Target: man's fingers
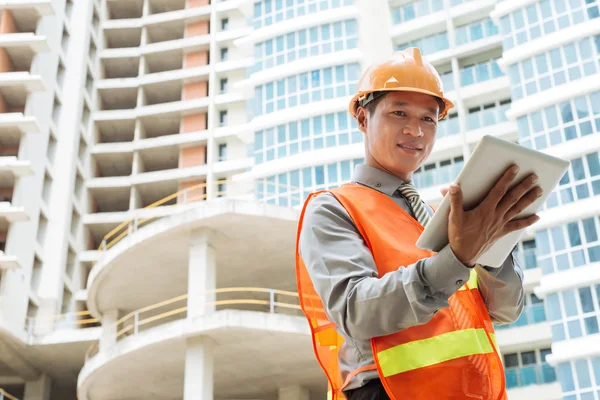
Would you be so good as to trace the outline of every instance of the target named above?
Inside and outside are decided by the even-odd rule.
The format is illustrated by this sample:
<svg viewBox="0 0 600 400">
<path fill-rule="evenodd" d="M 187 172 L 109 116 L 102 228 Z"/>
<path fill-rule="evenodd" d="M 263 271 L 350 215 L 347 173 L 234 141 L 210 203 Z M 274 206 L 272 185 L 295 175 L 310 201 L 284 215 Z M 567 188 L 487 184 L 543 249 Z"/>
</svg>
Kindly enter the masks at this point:
<svg viewBox="0 0 600 400">
<path fill-rule="evenodd" d="M 484 201 L 483 200 L 482 205 L 490 210 L 495 209 L 498 204 L 502 199 L 506 193 L 511 183 L 517 174 L 519 170 L 518 166 L 514 165 L 505 171 L 501 178 L 497 182 L 488 194 Z"/>
<path fill-rule="evenodd" d="M 522 197 L 529 195 L 531 190 L 535 185 L 537 183 L 538 179 L 537 175 L 533 174 L 526 178 L 504 196 L 499 203 L 496 211 L 502 215 L 505 214 L 518 203 L 524 198 Z M 513 219 L 516 214 L 508 218 L 508 220 Z M 535 195 L 532 195 L 534 200 L 536 199 Z"/>
<path fill-rule="evenodd" d="M 526 228 L 536 223 L 539 219 L 539 215 L 534 215 L 527 218 L 522 219 L 518 220 L 514 220 L 507 223 L 504 227 L 504 235 Z"/>
<path fill-rule="evenodd" d="M 516 217 L 524 210 L 536 201 L 543 193 L 542 189 L 538 187 L 531 190 L 524 196 L 513 206 L 508 211 L 505 216 L 507 221 L 512 221 Z"/>
<path fill-rule="evenodd" d="M 440 192 L 443 197 L 445 197 L 449 190 L 449 188 L 442 188 L 441 187 Z"/>
<path fill-rule="evenodd" d="M 449 189 L 450 195 L 450 201 L 451 207 L 450 211 L 449 220 L 458 223 L 463 220 L 464 210 L 462 203 L 463 198 L 461 189 L 458 185 L 452 184 Z"/>
</svg>

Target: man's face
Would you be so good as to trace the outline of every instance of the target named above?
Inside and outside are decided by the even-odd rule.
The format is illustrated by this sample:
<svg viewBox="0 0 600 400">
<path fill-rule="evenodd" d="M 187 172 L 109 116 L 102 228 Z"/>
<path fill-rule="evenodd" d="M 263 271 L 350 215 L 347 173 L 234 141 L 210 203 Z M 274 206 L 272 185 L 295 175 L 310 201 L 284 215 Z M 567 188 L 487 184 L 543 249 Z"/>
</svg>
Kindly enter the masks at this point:
<svg viewBox="0 0 600 400">
<path fill-rule="evenodd" d="M 358 113 L 359 128 L 365 134 L 366 158 L 367 164 L 382 168 L 406 181 L 411 181 L 412 173 L 420 167 L 432 150 L 435 140 L 439 110 L 439 105 L 435 98 L 429 95 L 411 92 L 389 92 L 381 99 L 372 115 L 364 108 L 359 108 Z"/>
</svg>

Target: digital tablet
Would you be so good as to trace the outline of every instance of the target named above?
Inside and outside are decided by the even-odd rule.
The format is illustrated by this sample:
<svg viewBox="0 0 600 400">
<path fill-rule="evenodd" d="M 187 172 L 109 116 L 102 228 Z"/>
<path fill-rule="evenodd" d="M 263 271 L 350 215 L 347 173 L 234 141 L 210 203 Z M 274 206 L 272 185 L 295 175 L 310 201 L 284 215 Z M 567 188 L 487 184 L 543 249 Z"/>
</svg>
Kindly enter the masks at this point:
<svg viewBox="0 0 600 400">
<path fill-rule="evenodd" d="M 518 165 L 520 169 L 510 188 L 514 188 L 525 178 L 534 172 L 539 178 L 537 185 L 543 189 L 543 195 L 515 218 L 520 219 L 536 214 L 559 182 L 570 165 L 569 161 L 534 150 L 526 148 L 514 143 L 491 136 L 484 136 L 477 145 L 473 152 L 455 181 L 461 187 L 463 194 L 463 205 L 465 209 L 471 209 L 479 204 L 487 195 L 507 169 L 513 164 Z M 444 197 L 439 207 L 415 245 L 423 249 L 439 252 L 449 243 L 448 234 L 448 222 L 450 207 L 450 194 Z M 495 268 L 500 267 L 523 235 L 525 228 L 511 233 L 501 238 L 478 259 L 476 263 Z"/>
</svg>

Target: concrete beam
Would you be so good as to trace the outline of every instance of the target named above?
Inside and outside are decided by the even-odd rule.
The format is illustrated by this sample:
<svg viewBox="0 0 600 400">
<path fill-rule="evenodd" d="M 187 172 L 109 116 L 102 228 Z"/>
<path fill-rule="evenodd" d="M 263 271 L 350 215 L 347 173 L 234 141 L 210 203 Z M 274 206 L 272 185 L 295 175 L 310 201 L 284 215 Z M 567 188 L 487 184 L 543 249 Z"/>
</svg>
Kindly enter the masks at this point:
<svg viewBox="0 0 600 400">
<path fill-rule="evenodd" d="M 20 385 L 25 383 L 24 379 L 18 376 L 0 376 L 0 387 L 16 385 Z"/>
<path fill-rule="evenodd" d="M 40 372 L 27 362 L 14 348 L 4 341 L 0 341 L 0 361 L 5 364 L 18 375 L 26 381 L 37 380 L 40 375 Z"/>
</svg>

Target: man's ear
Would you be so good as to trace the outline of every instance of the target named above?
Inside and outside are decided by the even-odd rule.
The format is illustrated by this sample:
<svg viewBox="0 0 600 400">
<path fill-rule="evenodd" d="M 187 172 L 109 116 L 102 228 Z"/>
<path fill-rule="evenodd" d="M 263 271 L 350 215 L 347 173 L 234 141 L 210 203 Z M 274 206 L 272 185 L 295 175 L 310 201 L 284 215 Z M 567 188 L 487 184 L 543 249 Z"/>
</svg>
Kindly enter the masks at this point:
<svg viewBox="0 0 600 400">
<path fill-rule="evenodd" d="M 368 113 L 367 109 L 363 107 L 359 107 L 357 111 L 357 119 L 359 130 L 365 134 L 367 133 L 368 119 Z"/>
</svg>

